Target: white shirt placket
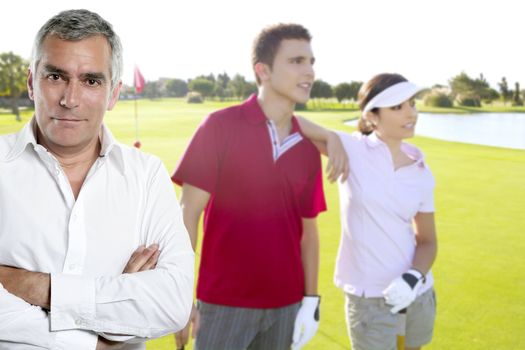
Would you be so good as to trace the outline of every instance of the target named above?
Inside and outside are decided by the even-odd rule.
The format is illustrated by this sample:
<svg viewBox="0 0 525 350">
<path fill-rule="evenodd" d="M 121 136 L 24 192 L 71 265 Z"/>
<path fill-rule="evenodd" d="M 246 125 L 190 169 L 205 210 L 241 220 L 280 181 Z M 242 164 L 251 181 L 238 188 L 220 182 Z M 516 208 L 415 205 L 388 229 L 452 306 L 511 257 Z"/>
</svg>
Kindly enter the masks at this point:
<svg viewBox="0 0 525 350">
<path fill-rule="evenodd" d="M 86 253 L 86 227 L 85 222 L 82 195 L 75 200 L 68 178 L 62 169 L 57 159 L 41 146 L 37 145 L 35 149 L 40 157 L 46 165 L 55 180 L 70 213 L 68 227 L 68 239 L 66 255 L 64 261 L 62 272 L 66 274 L 82 275 Z"/>
</svg>

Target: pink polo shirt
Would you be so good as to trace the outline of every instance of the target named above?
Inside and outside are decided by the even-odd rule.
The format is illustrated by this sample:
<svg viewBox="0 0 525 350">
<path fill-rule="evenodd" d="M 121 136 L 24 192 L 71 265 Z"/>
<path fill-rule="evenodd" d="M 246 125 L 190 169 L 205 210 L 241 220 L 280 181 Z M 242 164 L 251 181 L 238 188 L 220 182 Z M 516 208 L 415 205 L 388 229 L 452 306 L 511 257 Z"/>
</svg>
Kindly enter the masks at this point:
<svg viewBox="0 0 525 350">
<path fill-rule="evenodd" d="M 402 151 L 416 161 L 411 165 L 394 170 L 391 154 L 386 144 L 373 133 L 369 137 L 357 132 L 350 134 L 338 133 L 349 157 L 350 171 L 349 178 L 339 186 L 342 234 L 336 264 L 334 280 L 336 285 L 351 294 L 368 297 L 382 297 L 382 292 L 393 280 L 411 267 L 416 247 L 415 235 L 412 226 L 412 220 L 418 212 L 434 212 L 433 196 L 434 178 L 424 161 L 423 154 L 414 146 L 406 143 L 402 143 Z M 420 292 L 428 290 L 433 284 L 432 275 L 430 271 L 426 277 L 426 282 Z"/>
<path fill-rule="evenodd" d="M 312 143 L 300 135 L 297 120 L 293 117 L 290 141 L 279 146 L 272 144 L 272 129 L 257 101 L 255 94 L 243 104 L 212 113 L 199 127 L 171 179 L 178 184 L 187 183 L 209 192 L 211 196 L 204 213 L 204 232 L 201 259 L 197 287 L 197 298 L 205 302 L 236 307 L 273 308 L 285 306 L 301 301 L 304 294 L 304 274 L 301 257 L 302 218 L 314 218 L 326 208 L 322 185 L 322 174 L 320 154 Z"/>
</svg>

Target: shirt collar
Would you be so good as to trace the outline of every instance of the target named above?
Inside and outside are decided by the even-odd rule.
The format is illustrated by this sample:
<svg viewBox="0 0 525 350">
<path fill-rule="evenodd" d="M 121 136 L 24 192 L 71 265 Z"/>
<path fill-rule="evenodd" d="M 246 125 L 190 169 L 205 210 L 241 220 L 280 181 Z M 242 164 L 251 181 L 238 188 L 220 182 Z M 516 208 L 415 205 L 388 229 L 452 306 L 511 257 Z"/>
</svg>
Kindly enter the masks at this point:
<svg viewBox="0 0 525 350">
<path fill-rule="evenodd" d="M 247 119 L 251 122 L 256 124 L 269 121 L 258 102 L 256 94 L 252 94 L 242 105 L 243 110 Z M 296 118 L 293 114 L 291 119 L 292 125 L 290 132 L 290 134 L 297 132 L 300 132 L 300 128 Z"/>
<path fill-rule="evenodd" d="M 5 159 L 6 162 L 12 161 L 20 156 L 24 151 L 28 145 L 32 145 L 34 148 L 37 144 L 36 139 L 36 119 L 33 117 L 22 129 L 17 135 L 16 140 L 13 146 L 7 155 Z"/>
<path fill-rule="evenodd" d="M 32 145 L 34 150 L 37 146 L 36 135 L 36 119 L 34 116 L 22 129 L 17 135 L 16 141 L 5 159 L 8 162 L 18 158 L 26 149 L 28 145 Z M 124 173 L 125 171 L 125 165 L 123 155 L 122 146 L 118 143 L 116 141 L 109 129 L 103 124 L 100 133 L 101 148 L 100 157 L 108 157 L 110 154 L 114 156 L 120 170 Z"/>
<path fill-rule="evenodd" d="M 378 137 L 376 133 L 374 132 L 373 132 L 370 134 L 365 136 L 367 145 L 373 148 L 377 147 L 381 145 L 384 145 L 384 142 L 380 139 Z"/>
<path fill-rule="evenodd" d="M 415 164 L 419 165 L 420 167 L 424 167 L 424 156 L 422 152 L 416 147 L 408 143 L 402 142 L 401 145 L 401 150 L 411 158 L 415 160 Z M 375 132 L 373 132 L 366 136 L 366 142 L 369 147 L 374 148 L 378 147 L 378 146 L 382 145 L 386 146 L 386 144 L 379 138 Z"/>
<path fill-rule="evenodd" d="M 100 153 L 100 157 L 104 157 L 113 156 L 121 172 L 124 174 L 126 169 L 123 152 L 122 145 L 117 142 L 109 129 L 103 123 L 102 125 L 100 135 L 101 149 Z"/>
<path fill-rule="evenodd" d="M 242 107 L 247 119 L 251 122 L 255 124 L 261 123 L 266 121 L 267 119 L 262 109 L 257 100 L 257 94 L 252 94 L 242 105 Z"/>
</svg>

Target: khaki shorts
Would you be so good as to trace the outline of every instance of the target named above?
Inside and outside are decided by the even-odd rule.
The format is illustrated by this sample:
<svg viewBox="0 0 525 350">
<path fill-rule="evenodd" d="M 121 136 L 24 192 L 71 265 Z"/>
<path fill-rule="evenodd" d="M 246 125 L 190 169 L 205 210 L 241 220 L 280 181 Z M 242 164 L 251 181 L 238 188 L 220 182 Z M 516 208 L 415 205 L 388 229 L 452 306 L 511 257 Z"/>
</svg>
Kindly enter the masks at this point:
<svg viewBox="0 0 525 350">
<path fill-rule="evenodd" d="M 384 298 L 364 298 L 349 294 L 346 294 L 346 315 L 347 327 L 353 350 L 395 350 L 399 318 L 390 312 L 391 306 L 386 304 Z M 416 299 L 407 309 L 405 346 L 411 348 L 417 348 L 429 343 L 432 338 L 436 309 L 436 300 L 433 288 L 431 288 Z"/>
</svg>

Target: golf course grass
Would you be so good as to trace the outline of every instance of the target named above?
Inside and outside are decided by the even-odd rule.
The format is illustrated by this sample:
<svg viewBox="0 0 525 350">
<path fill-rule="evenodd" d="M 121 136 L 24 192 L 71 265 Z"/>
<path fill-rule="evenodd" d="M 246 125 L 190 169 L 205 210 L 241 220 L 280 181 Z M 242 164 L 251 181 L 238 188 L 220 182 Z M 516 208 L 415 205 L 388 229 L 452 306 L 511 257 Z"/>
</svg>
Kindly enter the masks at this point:
<svg viewBox="0 0 525 350">
<path fill-rule="evenodd" d="M 438 257 L 433 269 L 436 282 L 438 312 L 433 342 L 424 349 L 491 349 L 514 350 L 525 349 L 525 151 L 463 144 L 418 137 L 410 141 L 422 149 L 436 179 L 436 218 L 439 244 Z M 138 105 L 142 150 L 160 156 L 170 172 L 174 169 L 193 132 L 203 117 L 213 110 L 224 107 L 227 103 L 209 102 L 199 105 L 188 104 L 182 99 L 166 99 L 157 101 L 139 100 Z M 343 313 L 343 293 L 333 285 L 332 278 L 340 231 L 337 186 L 325 181 L 325 191 L 329 210 L 319 216 L 319 228 L 321 236 L 321 257 L 319 283 L 319 291 L 322 296 L 320 330 L 305 349 L 337 350 L 350 348 Z M 135 138 L 133 101 L 120 101 L 114 110 L 106 116 L 106 123 L 121 142 L 131 145 Z M 342 121 L 349 118 L 349 111 L 329 111 L 317 112 L 304 111 L 297 113 L 327 127 L 352 132 L 353 128 L 343 125 Z M 0 135 L 18 130 L 24 125 L 14 121 L 14 115 L 0 113 Z M 148 342 L 148 350 L 175 350 L 173 335 Z M 24 112 L 23 121 L 30 119 L 30 112 Z"/>
</svg>

